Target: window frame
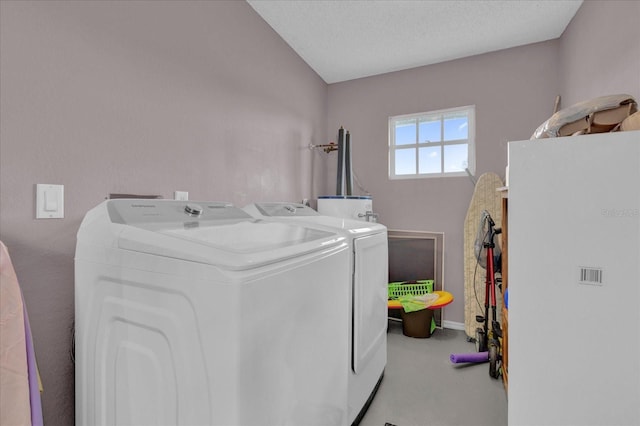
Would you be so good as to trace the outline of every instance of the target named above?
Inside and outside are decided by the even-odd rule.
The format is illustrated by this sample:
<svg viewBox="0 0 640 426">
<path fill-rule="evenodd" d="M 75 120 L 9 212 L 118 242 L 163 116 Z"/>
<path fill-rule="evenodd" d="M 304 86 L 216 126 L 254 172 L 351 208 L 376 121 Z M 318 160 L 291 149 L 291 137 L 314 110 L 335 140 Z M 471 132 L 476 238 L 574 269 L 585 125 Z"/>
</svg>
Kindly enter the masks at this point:
<svg viewBox="0 0 640 426">
<path fill-rule="evenodd" d="M 445 146 L 461 145 L 466 144 L 468 149 L 467 154 L 468 169 L 471 174 L 475 174 L 475 105 L 466 105 L 468 106 L 457 107 L 425 112 L 408 114 L 389 117 L 388 124 L 389 163 L 388 174 L 390 180 L 416 179 L 467 176 L 467 171 L 444 172 L 445 155 L 444 154 Z M 395 140 L 395 128 L 398 121 L 414 119 L 418 122 L 437 119 L 440 123 L 441 140 L 437 142 L 418 142 L 419 123 L 416 126 L 416 143 L 396 145 Z M 444 116 L 463 112 L 467 114 L 468 130 L 467 139 L 460 139 L 448 141 L 444 141 Z M 420 157 L 419 152 L 422 147 L 440 147 L 440 172 L 424 173 L 419 172 Z M 413 149 L 415 153 L 416 163 L 415 173 L 397 175 L 395 169 L 396 152 L 409 149 Z"/>
</svg>

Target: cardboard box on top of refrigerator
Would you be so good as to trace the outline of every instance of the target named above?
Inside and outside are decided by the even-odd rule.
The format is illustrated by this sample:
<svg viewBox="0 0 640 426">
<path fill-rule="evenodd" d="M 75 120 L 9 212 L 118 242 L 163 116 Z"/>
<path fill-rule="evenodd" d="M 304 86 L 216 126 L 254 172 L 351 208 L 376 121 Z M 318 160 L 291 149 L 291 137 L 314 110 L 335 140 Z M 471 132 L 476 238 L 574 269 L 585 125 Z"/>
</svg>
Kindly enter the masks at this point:
<svg viewBox="0 0 640 426">
<path fill-rule="evenodd" d="M 640 111 L 631 115 L 624 120 L 621 124 L 620 130 L 623 131 L 627 131 L 640 130 Z"/>
<path fill-rule="evenodd" d="M 584 134 L 609 132 L 615 130 L 625 118 L 637 111 L 637 103 L 632 96 L 624 94 L 604 96 L 578 103 L 557 112 L 536 129 L 531 139 L 539 139 Z"/>
</svg>

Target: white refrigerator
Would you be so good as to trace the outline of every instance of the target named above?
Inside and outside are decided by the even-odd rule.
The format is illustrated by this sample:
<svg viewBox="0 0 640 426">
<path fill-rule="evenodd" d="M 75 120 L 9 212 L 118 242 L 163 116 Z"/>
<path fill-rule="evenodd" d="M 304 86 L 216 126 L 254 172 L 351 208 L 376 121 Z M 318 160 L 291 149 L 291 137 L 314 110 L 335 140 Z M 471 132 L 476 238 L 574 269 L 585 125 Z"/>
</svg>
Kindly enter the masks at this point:
<svg viewBox="0 0 640 426">
<path fill-rule="evenodd" d="M 640 131 L 633 131 L 515 142 L 509 143 L 509 360 L 508 417 L 509 425 L 640 425 Z"/>
</svg>

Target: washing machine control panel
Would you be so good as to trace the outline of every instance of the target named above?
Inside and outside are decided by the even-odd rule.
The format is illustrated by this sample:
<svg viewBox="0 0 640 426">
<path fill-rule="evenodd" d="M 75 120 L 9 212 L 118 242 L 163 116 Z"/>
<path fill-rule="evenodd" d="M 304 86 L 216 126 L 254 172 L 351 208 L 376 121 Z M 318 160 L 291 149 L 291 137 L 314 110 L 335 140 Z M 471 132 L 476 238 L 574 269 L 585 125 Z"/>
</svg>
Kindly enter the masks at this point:
<svg viewBox="0 0 640 426">
<path fill-rule="evenodd" d="M 229 203 L 223 202 L 189 202 L 174 200 L 121 199 L 108 200 L 108 210 L 110 218 L 113 223 L 124 224 L 151 229 L 156 229 L 170 226 L 181 225 L 198 226 L 213 225 L 227 222 L 254 220 L 249 214 Z"/>
</svg>

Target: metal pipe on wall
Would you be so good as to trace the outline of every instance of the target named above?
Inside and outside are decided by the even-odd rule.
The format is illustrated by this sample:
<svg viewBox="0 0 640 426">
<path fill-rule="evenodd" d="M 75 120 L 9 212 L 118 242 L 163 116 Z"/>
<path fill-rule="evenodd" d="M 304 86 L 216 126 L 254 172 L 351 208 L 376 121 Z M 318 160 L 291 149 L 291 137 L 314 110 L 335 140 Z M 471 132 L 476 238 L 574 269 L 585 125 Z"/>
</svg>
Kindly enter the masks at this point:
<svg viewBox="0 0 640 426">
<path fill-rule="evenodd" d="M 345 138 L 344 164 L 344 173 L 346 194 L 345 195 L 349 196 L 353 195 L 353 180 L 352 176 L 351 145 L 350 134 L 347 130 Z"/>
<path fill-rule="evenodd" d="M 340 127 L 338 134 L 338 155 L 336 189 L 336 195 L 344 195 L 344 132 L 344 128 Z"/>
</svg>

